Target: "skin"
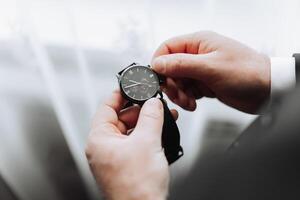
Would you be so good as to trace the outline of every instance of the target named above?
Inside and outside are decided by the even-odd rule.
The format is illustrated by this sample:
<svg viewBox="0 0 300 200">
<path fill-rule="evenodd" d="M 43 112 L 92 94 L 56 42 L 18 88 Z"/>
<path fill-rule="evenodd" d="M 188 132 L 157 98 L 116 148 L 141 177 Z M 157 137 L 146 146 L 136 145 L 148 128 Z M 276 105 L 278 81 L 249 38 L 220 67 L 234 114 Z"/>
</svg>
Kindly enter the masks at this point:
<svg viewBox="0 0 300 200">
<path fill-rule="evenodd" d="M 166 41 L 155 51 L 152 62 L 152 66 L 155 71 L 168 77 L 163 90 L 173 102 L 185 109 L 191 111 L 196 109 L 196 100 L 205 97 L 217 98 L 224 103 L 239 110 L 249 113 L 257 113 L 261 105 L 270 97 L 270 62 L 269 58 L 236 41 L 212 32 L 205 31 L 177 37 Z M 148 100 L 141 109 L 135 106 L 127 109 L 122 109 L 126 102 L 117 90 L 99 109 L 94 119 L 86 148 L 86 154 L 92 171 L 98 184 L 108 199 L 128 200 L 126 199 L 166 199 L 169 185 L 169 168 L 161 146 L 161 137 L 163 121 L 163 106 L 158 99 Z M 172 110 L 173 117 L 177 119 L 178 115 L 176 111 Z"/>
<path fill-rule="evenodd" d="M 126 102 L 121 95 L 119 91 L 115 91 L 110 98 L 101 105 L 93 121 L 91 131 L 89 135 L 86 150 L 86 154 L 90 167 L 97 182 L 107 199 L 127 200 L 142 199 L 165 199 L 167 195 L 169 180 L 169 173 L 168 164 L 161 145 L 161 137 L 163 122 L 163 106 L 160 100 L 155 98 L 148 100 L 142 107 L 134 106 L 126 109 L 122 109 Z M 176 110 L 171 110 L 172 115 L 177 120 L 178 114 Z M 131 131 L 132 127 L 135 130 Z"/>
<path fill-rule="evenodd" d="M 225 104 L 241 111 L 253 114 L 257 113 L 262 104 L 270 97 L 270 59 L 266 56 L 234 40 L 209 31 L 204 31 L 181 36 L 170 39 L 161 44 L 154 54 L 152 61 L 152 66 L 155 71 L 168 77 L 167 82 L 163 90 L 173 102 L 185 109 L 191 111 L 196 109 L 196 100 L 205 97 L 217 98 Z"/>
</svg>

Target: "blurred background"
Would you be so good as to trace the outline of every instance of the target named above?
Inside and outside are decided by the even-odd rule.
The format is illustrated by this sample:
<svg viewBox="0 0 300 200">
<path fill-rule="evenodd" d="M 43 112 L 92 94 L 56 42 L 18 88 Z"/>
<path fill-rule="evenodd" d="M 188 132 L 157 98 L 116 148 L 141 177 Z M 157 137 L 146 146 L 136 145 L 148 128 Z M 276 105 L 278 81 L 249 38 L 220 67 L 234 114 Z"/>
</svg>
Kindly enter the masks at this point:
<svg viewBox="0 0 300 200">
<path fill-rule="evenodd" d="M 161 1 L 155 0 L 112 0 L 108 1 L 96 0 L 0 0 L 0 199 L 41 200 L 102 199 L 88 168 L 84 153 L 84 149 L 89 129 L 90 122 L 98 104 L 117 87 L 116 73 L 133 62 L 149 64 L 153 53 L 160 43 L 171 37 L 201 30 L 212 30 L 241 41 L 263 53 L 273 56 L 290 56 L 294 52 L 300 52 L 300 26 L 297 26 L 297 21 L 300 17 L 300 2 L 296 0 L 194 0 Z M 216 100 L 202 99 L 197 102 L 198 110 L 191 113 L 178 108 L 180 115 L 178 122 L 185 151 L 185 155 L 171 167 L 171 200 L 173 192 L 182 192 L 179 187 L 184 181 L 189 171 L 197 160 L 214 156 L 223 152 L 240 133 L 255 117 L 227 107 Z M 170 107 L 177 107 L 170 103 Z"/>
</svg>

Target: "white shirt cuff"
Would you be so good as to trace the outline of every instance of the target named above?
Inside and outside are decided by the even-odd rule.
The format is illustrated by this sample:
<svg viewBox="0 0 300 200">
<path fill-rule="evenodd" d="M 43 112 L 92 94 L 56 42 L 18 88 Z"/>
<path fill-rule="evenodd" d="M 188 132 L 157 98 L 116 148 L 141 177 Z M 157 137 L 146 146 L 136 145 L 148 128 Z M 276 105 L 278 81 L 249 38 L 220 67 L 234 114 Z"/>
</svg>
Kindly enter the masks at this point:
<svg viewBox="0 0 300 200">
<path fill-rule="evenodd" d="M 275 95 L 284 93 L 285 92 L 290 89 L 294 88 L 296 84 L 295 65 L 295 59 L 292 57 L 284 58 L 278 57 L 275 57 L 271 58 L 271 98 Z"/>
</svg>

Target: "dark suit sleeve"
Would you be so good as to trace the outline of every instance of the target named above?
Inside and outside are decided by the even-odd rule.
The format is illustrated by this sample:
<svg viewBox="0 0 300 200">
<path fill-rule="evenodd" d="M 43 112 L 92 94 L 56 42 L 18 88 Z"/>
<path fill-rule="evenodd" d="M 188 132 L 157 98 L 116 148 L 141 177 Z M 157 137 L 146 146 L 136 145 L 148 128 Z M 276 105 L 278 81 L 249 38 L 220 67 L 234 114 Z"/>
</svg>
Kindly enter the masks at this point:
<svg viewBox="0 0 300 200">
<path fill-rule="evenodd" d="M 300 125 L 299 121 L 300 115 L 299 98 L 300 100 L 300 86 L 282 98 L 277 102 L 277 106 L 268 113 L 256 119 L 253 124 L 243 132 L 241 136 L 230 149 L 222 154 L 214 156 L 199 157 L 185 179 L 172 188 L 170 198 L 172 200 L 179 200 L 183 199 L 194 200 L 283 200 L 292 200 L 300 199 Z"/>
</svg>

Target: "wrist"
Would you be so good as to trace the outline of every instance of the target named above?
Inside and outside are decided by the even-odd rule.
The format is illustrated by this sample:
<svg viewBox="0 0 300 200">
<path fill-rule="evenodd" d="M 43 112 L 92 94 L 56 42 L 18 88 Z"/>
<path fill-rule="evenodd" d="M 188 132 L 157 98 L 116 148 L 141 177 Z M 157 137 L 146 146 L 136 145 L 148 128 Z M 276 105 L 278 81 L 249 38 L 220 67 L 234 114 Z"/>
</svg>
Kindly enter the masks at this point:
<svg viewBox="0 0 300 200">
<path fill-rule="evenodd" d="M 154 200 L 152 199 L 159 200 L 166 200 L 167 198 L 167 193 L 162 191 L 153 191 L 153 189 L 152 188 L 142 189 L 126 190 L 125 188 L 121 191 L 112 191 L 106 192 L 106 199 L 111 200 L 141 200 L 139 199 L 148 200 Z"/>
<path fill-rule="evenodd" d="M 260 68 L 261 82 L 260 80 L 261 86 L 261 94 L 259 98 L 260 100 L 260 104 L 264 104 L 263 103 L 270 98 L 271 90 L 271 64 L 270 57 L 264 54 L 260 54 L 261 57 L 260 62 L 259 64 L 258 62 L 258 67 Z M 260 107 L 262 105 L 258 106 Z"/>
<path fill-rule="evenodd" d="M 261 63 L 262 61 L 262 69 L 263 67 L 262 73 L 264 77 L 264 85 L 266 89 L 268 92 L 268 96 L 270 95 L 271 85 L 271 61 L 270 57 L 264 54 L 261 54 L 262 59 Z"/>
<path fill-rule="evenodd" d="M 253 59 L 254 63 L 253 65 L 255 70 L 254 71 L 253 77 L 251 78 L 252 82 L 250 85 L 254 88 L 254 89 L 251 94 L 254 98 L 252 98 L 251 103 L 248 110 L 248 113 L 254 114 L 258 114 L 258 113 L 264 104 L 270 99 L 271 89 L 271 64 L 269 56 L 259 53 Z"/>
<path fill-rule="evenodd" d="M 141 200 L 139 199 L 148 200 L 163 200 L 167 199 L 169 182 L 168 179 L 160 183 L 156 182 L 155 177 L 137 177 L 134 175 L 130 176 L 126 175 L 121 175 L 119 174 L 116 178 L 112 180 L 109 184 L 102 184 L 106 199 L 113 200 Z"/>
</svg>

